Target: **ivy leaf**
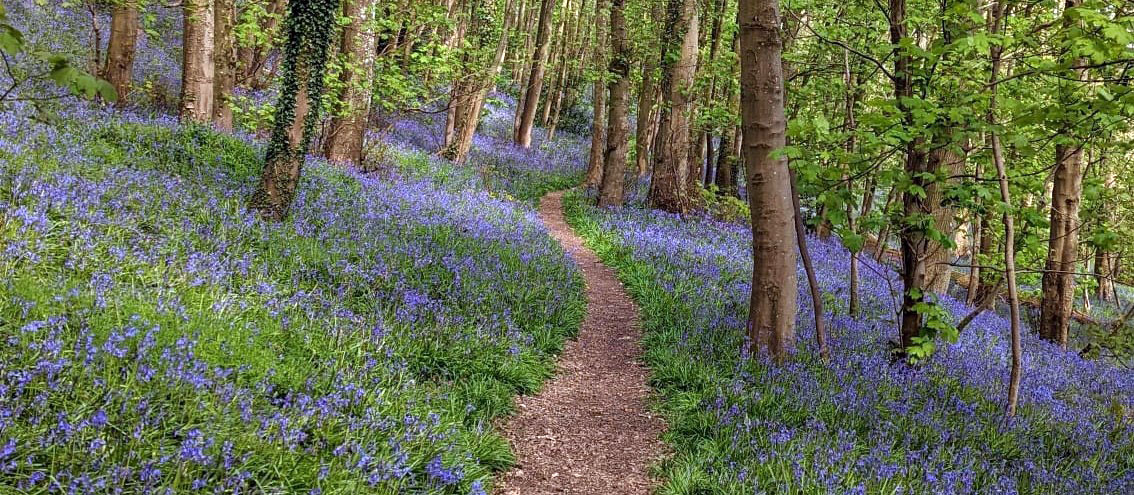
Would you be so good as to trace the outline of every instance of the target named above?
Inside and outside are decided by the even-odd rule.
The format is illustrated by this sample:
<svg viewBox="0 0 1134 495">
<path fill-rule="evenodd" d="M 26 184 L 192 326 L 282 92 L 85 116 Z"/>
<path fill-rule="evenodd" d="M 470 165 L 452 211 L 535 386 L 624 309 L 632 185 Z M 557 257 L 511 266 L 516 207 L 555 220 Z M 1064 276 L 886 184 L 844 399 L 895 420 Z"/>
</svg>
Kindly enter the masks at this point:
<svg viewBox="0 0 1134 495">
<path fill-rule="evenodd" d="M 23 49 L 23 40 L 22 33 L 13 27 L 6 24 L 0 24 L 0 49 L 6 53 L 13 55 L 20 53 Z"/>
</svg>

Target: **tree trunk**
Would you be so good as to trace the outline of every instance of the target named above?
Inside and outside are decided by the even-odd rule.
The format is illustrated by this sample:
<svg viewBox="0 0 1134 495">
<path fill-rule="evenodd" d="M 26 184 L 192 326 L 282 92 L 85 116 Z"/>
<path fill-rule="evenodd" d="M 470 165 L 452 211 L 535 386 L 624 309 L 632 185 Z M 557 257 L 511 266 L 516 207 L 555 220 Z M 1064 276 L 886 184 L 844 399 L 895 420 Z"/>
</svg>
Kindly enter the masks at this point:
<svg viewBox="0 0 1134 495">
<path fill-rule="evenodd" d="M 1102 301 L 1118 301 L 1115 290 L 1115 280 L 1117 269 L 1116 254 L 1103 247 L 1095 247 L 1094 274 L 1097 282 L 1096 289 L 1096 297 Z M 1108 197 L 1117 187 L 1117 176 L 1113 167 L 1109 167 L 1104 174 L 1104 186 L 1105 192 L 1100 205 L 1102 226 L 1106 228 L 1114 228 L 1119 222 L 1118 210 Z M 1105 168 L 1108 164 L 1104 159 L 1100 159 L 1098 166 Z"/>
<path fill-rule="evenodd" d="M 496 77 L 501 70 L 506 56 L 508 43 L 508 33 L 511 26 L 506 19 L 502 29 L 501 36 L 498 40 L 491 68 L 480 83 L 471 100 L 465 107 L 467 112 L 464 117 L 458 120 L 460 124 L 457 129 L 455 141 L 452 146 L 452 153 L 449 158 L 459 164 L 464 163 L 471 149 L 472 142 L 476 131 L 487 95 L 495 85 Z M 505 11 L 510 10 L 513 2 L 508 0 Z"/>
<path fill-rule="evenodd" d="M 1051 217 L 1047 260 L 1042 280 L 1043 298 L 1041 308 L 1040 333 L 1042 337 L 1066 347 L 1074 294 L 1074 274 L 1078 252 L 1078 216 L 1081 198 L 1082 179 L 1081 162 L 1082 148 L 1057 145 L 1056 150 L 1057 161 L 1051 198 Z"/>
<path fill-rule="evenodd" d="M 924 228 L 909 224 L 911 220 L 932 213 L 927 199 L 908 186 L 902 195 L 903 213 L 907 223 L 899 231 L 902 261 L 901 268 L 904 290 L 901 310 L 900 343 L 903 350 L 913 346 L 913 340 L 920 332 L 922 320 L 917 306 L 925 300 L 926 278 L 926 261 L 929 248 L 929 240 Z M 916 128 L 913 111 L 906 102 L 913 99 L 912 55 L 901 45 L 907 34 L 905 0 L 889 0 L 891 43 L 894 47 L 894 93 L 906 127 L 911 130 Z M 924 138 L 915 135 L 906 145 L 904 170 L 912 185 L 924 192 L 931 186 L 925 176 L 929 171 L 927 156 L 923 148 Z"/>
<path fill-rule="evenodd" d="M 232 130 L 233 124 L 232 97 L 235 85 L 236 57 L 233 34 L 234 22 L 236 13 L 234 0 L 215 0 L 214 24 L 215 28 L 214 39 L 215 71 L 214 90 L 215 102 L 213 116 L 214 125 L 223 130 Z"/>
<path fill-rule="evenodd" d="M 793 207 L 793 214 L 799 255 L 805 270 L 813 308 L 817 347 L 821 358 L 826 362 L 830 357 L 827 341 L 824 306 L 808 247 L 803 221 L 795 173 L 789 169 L 788 173 L 790 182 Z"/>
<path fill-rule="evenodd" d="M 323 87 L 323 79 L 331 37 L 338 8 L 337 2 L 293 2 L 288 9 L 287 38 L 295 42 L 285 44 L 283 59 L 283 81 L 276 107 L 275 119 L 258 188 L 250 198 L 250 209 L 257 211 L 264 218 L 271 221 L 280 221 L 287 217 L 296 194 L 302 169 L 320 109 L 319 103 Z M 326 22 L 311 22 L 312 19 L 326 19 Z"/>
<path fill-rule="evenodd" d="M 603 174 L 598 204 L 603 207 L 612 206 L 622 206 L 624 198 L 624 186 L 629 136 L 628 119 L 631 56 L 624 13 L 625 0 L 612 0 L 610 8 L 610 43 L 612 54 L 609 71 L 612 78 L 609 84 L 610 100 L 609 104 L 608 129 L 602 170 Z"/>
<path fill-rule="evenodd" d="M 654 168 L 648 198 L 651 207 L 683 214 L 691 208 L 687 185 L 689 170 L 691 92 L 696 65 L 698 32 L 697 0 L 670 0 L 667 8 L 663 47 L 661 57 L 662 78 L 660 88 L 663 97 L 668 104 L 663 104 L 660 112 L 658 134 L 655 141 Z"/>
<path fill-rule="evenodd" d="M 848 156 L 853 156 L 856 150 L 856 133 L 857 129 L 856 108 L 859 93 L 856 88 L 855 79 L 852 75 L 851 71 L 849 50 L 844 50 L 843 56 L 844 68 L 844 84 L 846 88 L 844 122 L 848 136 L 844 146 Z M 849 293 L 848 312 L 850 316 L 857 317 L 859 310 L 859 251 L 851 251 L 848 279 L 849 284 L 848 289 Z M 860 216 L 864 216 L 868 213 L 872 203 L 873 187 L 873 177 L 867 179 L 869 183 L 864 189 Z M 847 201 L 846 207 L 847 219 L 847 226 L 852 235 L 858 235 L 857 220 L 852 202 Z M 853 197 L 853 180 L 849 162 L 844 177 L 849 197 Z"/>
<path fill-rule="evenodd" d="M 603 48 L 607 42 L 606 27 L 603 12 L 606 8 L 607 0 L 596 0 L 596 29 L 594 62 L 599 74 L 593 84 L 593 114 L 592 131 L 588 162 L 584 185 L 586 187 L 593 187 L 598 186 L 603 177 L 603 163 L 607 129 L 606 120 L 608 116 L 606 106 L 606 52 Z"/>
<path fill-rule="evenodd" d="M 942 168 L 949 179 L 945 181 L 935 181 L 927 187 L 925 200 L 931 210 L 935 229 L 946 237 L 957 228 L 954 209 L 944 202 L 944 195 L 947 185 L 956 182 L 951 178 L 964 174 L 965 164 L 964 155 L 954 150 L 951 143 L 938 143 L 938 147 L 929 154 L 927 166 L 929 170 L 937 172 Z M 950 265 L 952 252 L 946 245 L 930 240 L 928 244 L 928 256 L 925 269 L 926 276 L 925 289 L 938 295 L 945 295 L 950 285 L 953 269 Z M 951 131 L 944 134 L 951 135 Z"/>
<path fill-rule="evenodd" d="M 726 129 L 722 136 L 718 148 L 718 154 L 715 169 L 714 183 L 718 186 L 718 193 L 722 196 L 729 196 L 736 197 L 738 193 L 737 189 L 738 163 L 737 157 L 735 153 L 735 143 L 733 139 L 735 132 L 733 129 Z"/>
<path fill-rule="evenodd" d="M 117 94 L 116 106 L 121 108 L 126 105 L 132 82 L 133 69 L 139 26 L 139 12 L 135 1 L 128 1 L 116 5 L 113 10 L 107 51 L 106 64 L 103 70 L 103 78 L 113 86 Z"/>
<path fill-rule="evenodd" d="M 548 56 L 548 40 L 555 0 L 542 0 L 542 6 L 540 11 L 534 52 L 532 57 L 530 73 L 530 82 L 526 90 L 519 124 L 514 140 L 517 145 L 523 148 L 529 148 L 531 144 L 531 136 L 536 111 L 542 87 L 545 68 Z"/>
<path fill-rule="evenodd" d="M 636 139 L 636 165 L 638 177 L 645 177 L 649 171 L 650 147 L 651 149 L 650 123 L 654 109 L 654 101 L 656 97 L 656 93 L 654 77 L 655 65 L 651 62 L 652 58 L 647 57 L 642 66 L 642 81 L 637 104 Z"/>
<path fill-rule="evenodd" d="M 771 154 L 785 146 L 784 84 L 781 57 L 782 43 L 779 27 L 778 0 L 752 0 L 739 2 L 738 17 L 740 31 L 741 105 L 744 135 L 743 139 L 753 240 L 753 264 L 748 327 L 749 345 L 765 348 L 779 361 L 786 359 L 794 347 L 794 329 L 797 295 L 795 229 L 789 172 L 784 158 L 774 158 Z"/>
<path fill-rule="evenodd" d="M 214 77 L 213 26 L 214 19 L 213 0 L 185 0 L 183 10 L 184 33 L 183 42 L 183 66 L 180 110 L 179 115 L 181 119 L 197 122 L 208 122 L 213 118 L 214 98 Z"/>
<path fill-rule="evenodd" d="M 374 76 L 375 52 L 375 34 L 372 27 L 372 22 L 376 0 L 343 0 L 343 15 L 351 21 L 341 28 L 340 55 L 344 61 L 349 62 L 341 74 L 343 91 L 340 97 L 344 106 L 341 112 L 332 118 L 325 145 L 325 155 L 330 162 L 361 164 L 364 136 L 371 99 L 371 82 Z"/>
<path fill-rule="evenodd" d="M 1050 202 L 1050 224 L 1048 253 L 1042 280 L 1042 295 L 1039 332 L 1042 337 L 1066 349 L 1073 305 L 1074 291 L 1074 276 L 1078 252 L 1079 213 L 1082 188 L 1082 143 L 1057 144 L 1055 150 L 1056 164 Z M 1066 14 L 1066 10 L 1079 7 L 1082 0 L 1066 0 L 1064 18 L 1065 27 L 1070 28 L 1077 22 Z M 1081 80 L 1085 74 L 1085 69 L 1075 70 L 1076 78 Z M 1068 104 L 1075 96 L 1067 94 L 1062 97 Z M 1085 65 L 1086 60 L 1078 59 L 1076 65 Z M 1069 128 L 1075 123 L 1067 123 Z"/>
<path fill-rule="evenodd" d="M 513 72 L 520 74 L 516 78 L 518 95 L 513 124 L 513 136 L 518 135 L 520 123 L 522 119 L 524 102 L 530 82 L 529 64 L 524 63 L 530 59 L 534 43 L 532 33 L 533 23 L 538 22 L 534 9 L 528 9 L 520 31 L 525 34 L 522 50 L 517 54 L 516 61 L 519 70 Z M 526 8 L 529 0 L 522 0 L 522 8 Z"/>
</svg>

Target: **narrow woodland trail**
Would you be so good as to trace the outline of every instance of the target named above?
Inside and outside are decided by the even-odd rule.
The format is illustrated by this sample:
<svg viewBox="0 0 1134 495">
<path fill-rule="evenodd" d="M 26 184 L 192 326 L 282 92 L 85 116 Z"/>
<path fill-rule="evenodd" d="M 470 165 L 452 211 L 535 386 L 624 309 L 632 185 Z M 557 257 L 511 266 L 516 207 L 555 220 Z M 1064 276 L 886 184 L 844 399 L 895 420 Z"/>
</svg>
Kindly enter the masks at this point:
<svg viewBox="0 0 1134 495">
<path fill-rule="evenodd" d="M 647 372 L 640 360 L 638 311 L 611 269 L 605 266 L 566 223 L 562 209 L 562 192 L 555 192 L 541 199 L 539 214 L 551 234 L 578 263 L 585 277 L 587 310 L 577 339 L 567 343 L 559 360 L 557 373 L 538 395 L 517 398 L 517 413 L 502 427 L 517 456 L 518 465 L 499 479 L 497 493 L 510 495 L 565 494 L 648 494 L 652 485 L 647 466 L 662 455 L 663 449 L 659 436 L 666 425 L 647 409 Z"/>
</svg>

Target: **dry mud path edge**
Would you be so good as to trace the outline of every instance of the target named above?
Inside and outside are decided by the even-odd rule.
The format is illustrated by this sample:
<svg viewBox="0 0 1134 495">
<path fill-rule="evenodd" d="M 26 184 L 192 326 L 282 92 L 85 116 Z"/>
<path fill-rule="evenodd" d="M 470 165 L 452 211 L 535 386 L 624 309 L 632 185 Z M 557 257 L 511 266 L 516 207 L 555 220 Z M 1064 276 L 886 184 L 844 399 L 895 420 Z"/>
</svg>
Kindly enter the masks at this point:
<svg viewBox="0 0 1134 495">
<path fill-rule="evenodd" d="M 612 269 L 603 264 L 573 231 L 564 218 L 561 191 L 543 196 L 539 206 L 539 215 L 551 234 L 576 261 L 585 277 L 586 314 L 576 339 L 567 342 L 559 358 L 555 376 L 545 384 L 537 395 L 517 397 L 516 413 L 501 425 L 502 434 L 509 440 L 518 463 L 498 478 L 494 493 L 506 495 L 573 494 L 648 494 L 655 484 L 649 475 L 649 467 L 663 455 L 664 449 L 659 436 L 665 427 L 664 421 L 648 409 L 647 370 L 641 362 L 639 312 Z"/>
</svg>

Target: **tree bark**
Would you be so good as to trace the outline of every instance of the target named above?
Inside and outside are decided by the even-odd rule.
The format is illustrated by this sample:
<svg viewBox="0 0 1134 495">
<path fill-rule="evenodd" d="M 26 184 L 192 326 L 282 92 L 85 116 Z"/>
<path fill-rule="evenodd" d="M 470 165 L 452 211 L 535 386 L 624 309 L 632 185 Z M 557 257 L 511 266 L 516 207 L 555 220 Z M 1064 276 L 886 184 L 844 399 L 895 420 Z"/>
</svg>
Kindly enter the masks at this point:
<svg viewBox="0 0 1134 495">
<path fill-rule="evenodd" d="M 1075 142 L 1069 145 L 1065 143 L 1057 144 L 1055 151 L 1056 162 L 1050 204 L 1050 223 L 1048 253 L 1042 278 L 1042 296 L 1039 333 L 1044 338 L 1066 349 L 1074 296 L 1074 275 L 1078 253 L 1079 211 L 1081 202 L 1082 182 L 1082 142 Z M 1081 0 L 1066 0 L 1064 11 L 1081 6 Z M 1076 22 L 1064 12 L 1064 28 L 1071 28 Z M 1085 69 L 1075 70 L 1076 78 L 1081 80 L 1085 74 Z M 1069 94 L 1062 98 L 1069 104 L 1073 96 Z M 1071 133 L 1073 123 L 1068 123 L 1067 133 Z M 1084 65 L 1087 60 L 1077 59 L 1078 65 Z"/>
<path fill-rule="evenodd" d="M 1102 301 L 1118 301 L 1114 279 L 1117 274 L 1117 256 L 1109 250 L 1102 247 L 1096 247 L 1095 251 L 1094 270 L 1096 281 L 1096 297 Z M 1117 177 L 1114 167 L 1109 167 L 1104 174 L 1104 189 L 1107 191 L 1101 201 L 1100 208 L 1102 212 L 1100 216 L 1102 225 L 1107 228 L 1113 228 L 1119 222 L 1118 209 L 1106 195 L 1117 188 Z M 1106 167 L 1107 163 L 1104 158 L 1099 160 L 1099 167 Z"/>
<path fill-rule="evenodd" d="M 603 207 L 623 205 L 624 187 L 629 136 L 628 117 L 631 57 L 624 12 L 625 0 L 612 0 L 610 7 L 610 43 L 612 54 L 609 71 L 612 78 L 609 84 L 610 97 L 607 136 L 602 168 L 603 173 L 598 205 Z"/>
<path fill-rule="evenodd" d="M 341 28 L 340 55 L 347 64 L 340 77 L 343 87 L 340 97 L 344 106 L 341 112 L 332 118 L 325 145 L 325 155 L 330 162 L 361 164 L 365 130 L 371 102 L 371 86 L 374 75 L 375 53 L 375 35 L 372 24 L 376 0 L 343 0 L 343 15 L 351 21 Z"/>
<path fill-rule="evenodd" d="M 736 197 L 738 193 L 737 174 L 738 176 L 738 160 L 735 152 L 736 144 L 733 139 L 736 132 L 734 129 L 726 129 L 722 135 L 718 150 L 717 161 L 715 167 L 715 172 L 714 183 L 718 186 L 718 191 L 721 196 L 729 196 Z"/>
<path fill-rule="evenodd" d="M 472 142 L 476 131 L 487 95 L 495 85 L 496 78 L 502 68 L 507 51 L 508 41 L 508 33 L 511 26 L 506 17 L 501 36 L 498 40 L 491 68 L 481 81 L 479 81 L 474 95 L 465 107 L 466 114 L 460 119 L 452 149 L 452 154 L 448 157 L 456 163 L 460 164 L 464 163 L 471 149 Z M 510 10 L 513 2 L 508 0 L 506 10 Z"/>
<path fill-rule="evenodd" d="M 740 29 L 741 107 L 744 134 L 743 138 L 753 239 L 753 268 L 748 325 L 749 345 L 764 348 L 779 361 L 787 360 L 794 345 L 794 331 L 797 291 L 795 238 L 796 230 L 792 206 L 790 176 L 786 161 L 771 154 L 785 145 L 786 120 L 784 112 L 784 83 L 781 58 L 782 44 L 779 27 L 778 0 L 751 0 L 740 2 L 737 21 Z"/>
<path fill-rule="evenodd" d="M 593 84 L 592 98 L 594 112 L 588 162 L 585 178 L 584 187 L 597 187 L 604 176 L 603 167 L 604 152 L 606 145 L 607 120 L 606 95 L 606 52 L 603 48 L 608 41 L 604 16 L 603 12 L 606 8 L 607 0 L 597 0 L 595 9 L 596 15 L 595 23 L 596 29 L 594 60 L 595 66 L 599 68 L 597 77 Z"/>
<path fill-rule="evenodd" d="M 213 118 L 214 98 L 214 66 L 213 39 L 214 7 L 213 0 L 185 0 L 183 6 L 184 35 L 183 40 L 183 66 L 180 110 L 179 115 L 183 121 L 208 122 Z"/>
<path fill-rule="evenodd" d="M 1079 223 L 1078 216 L 1081 198 L 1082 179 L 1081 160 L 1082 148 L 1057 145 L 1056 150 L 1057 161 L 1051 198 L 1050 228 L 1048 254 L 1042 281 L 1043 298 L 1041 308 L 1040 335 L 1046 339 L 1066 348 L 1074 294 L 1074 274 L 1078 253 L 1078 235 Z"/>
<path fill-rule="evenodd" d="M 697 0 L 668 0 L 661 64 L 663 74 L 660 87 L 663 98 L 669 104 L 663 104 L 660 112 L 658 134 L 655 141 L 654 168 L 648 198 L 651 207 L 675 213 L 686 213 L 691 205 L 687 185 L 689 171 L 691 89 L 696 66 L 698 31 Z M 676 51 L 675 57 L 670 51 Z"/>
<path fill-rule="evenodd" d="M 215 0 L 214 22 L 215 28 L 214 39 L 215 71 L 214 90 L 215 102 L 213 116 L 214 125 L 223 130 L 232 130 L 233 124 L 232 97 L 235 85 L 236 56 L 233 31 L 236 12 L 234 0 Z"/>
<path fill-rule="evenodd" d="M 514 140 L 517 145 L 523 148 L 529 148 L 531 144 L 531 137 L 534 120 L 542 86 L 549 48 L 548 39 L 555 0 L 542 0 L 534 52 L 532 57 L 530 82 L 526 90 L 519 124 Z"/>
<path fill-rule="evenodd" d="M 638 177 L 645 177 L 649 172 L 650 152 L 651 145 L 650 124 L 654 110 L 654 101 L 656 97 L 656 93 L 654 77 L 655 65 L 650 57 L 647 57 L 642 66 L 642 81 L 637 104 L 636 137 L 636 155 L 635 160 Z"/>
<path fill-rule="evenodd" d="M 904 170 L 911 183 L 902 194 L 903 210 L 905 223 L 899 231 L 902 261 L 901 268 L 904 290 L 901 310 L 900 343 L 903 349 L 911 347 L 921 328 L 922 318 L 917 309 L 918 305 L 925 300 L 926 278 L 926 262 L 929 246 L 929 240 L 924 228 L 913 225 L 917 219 L 933 212 L 926 198 L 913 189 L 928 190 L 931 182 L 924 177 L 929 171 L 927 156 L 923 148 L 924 138 L 915 135 L 906 145 Z M 907 38 L 906 0 L 889 0 L 889 23 L 894 62 L 894 94 L 905 125 L 911 130 L 916 128 L 913 111 L 906 102 L 913 98 L 912 56 L 907 49 L 901 47 L 902 40 Z"/>
<path fill-rule="evenodd" d="M 957 180 L 952 178 L 963 174 L 965 170 L 965 156 L 952 148 L 952 143 L 938 143 L 938 147 L 929 154 L 927 168 L 936 173 L 942 172 L 950 178 L 945 181 L 935 181 L 929 184 L 926 190 L 926 202 L 932 213 L 935 230 L 947 236 L 957 228 L 955 210 L 945 202 L 945 189 Z M 952 272 L 951 262 L 952 250 L 945 245 L 934 240 L 929 240 L 925 271 L 926 275 L 925 289 L 938 295 L 945 295 L 950 285 Z M 946 132 L 946 136 L 951 136 L 952 132 Z"/>
<path fill-rule="evenodd" d="M 106 62 L 103 72 L 103 78 L 113 86 L 117 94 L 116 106 L 121 108 L 126 105 L 131 87 L 138 32 L 140 25 L 138 7 L 134 0 L 130 0 L 115 5 L 112 15 Z"/>
</svg>

